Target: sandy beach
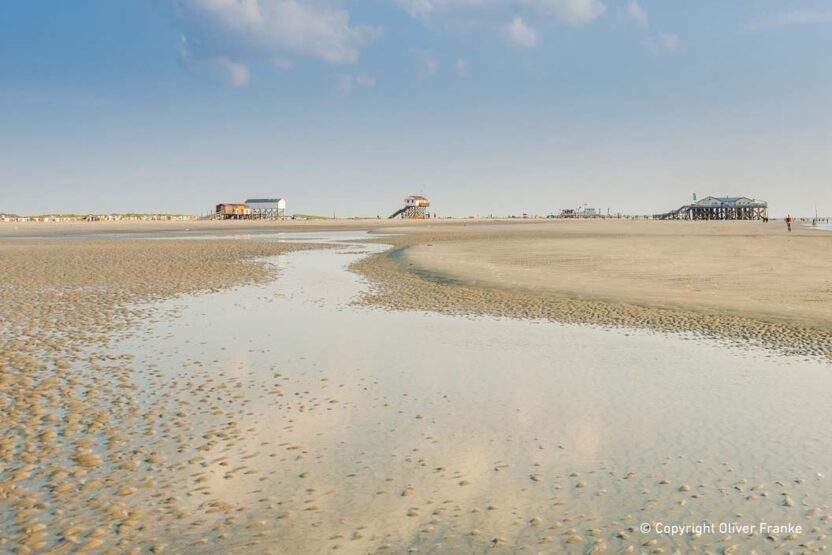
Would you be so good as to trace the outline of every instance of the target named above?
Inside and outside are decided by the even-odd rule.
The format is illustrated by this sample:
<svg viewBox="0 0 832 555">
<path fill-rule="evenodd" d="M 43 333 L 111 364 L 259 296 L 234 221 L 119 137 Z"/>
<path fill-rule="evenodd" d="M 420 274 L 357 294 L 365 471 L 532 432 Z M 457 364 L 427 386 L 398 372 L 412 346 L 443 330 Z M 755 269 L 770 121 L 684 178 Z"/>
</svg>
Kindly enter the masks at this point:
<svg viewBox="0 0 832 555">
<path fill-rule="evenodd" d="M 0 244 L 0 309 L 3 324 L 0 339 L 0 515 L 0 550 L 18 553 L 80 551 L 141 552 L 144 527 L 152 517 L 142 504 L 131 504 L 128 497 L 142 487 L 164 492 L 165 486 L 148 473 L 141 484 L 129 478 L 140 466 L 162 460 L 153 447 L 153 431 L 143 427 L 163 415 L 140 403 L 131 354 L 116 357 L 107 349 L 122 340 L 148 315 L 149 305 L 181 294 L 214 291 L 245 283 L 264 283 L 275 277 L 274 267 L 250 260 L 310 246 L 247 241 L 107 240 L 65 240 L 8 241 Z M 131 444 L 131 439 L 145 436 L 149 439 Z"/>
<path fill-rule="evenodd" d="M 211 226 L 179 233 L 138 225 L 79 235 L 73 230 L 45 239 L 9 238 L 0 242 L 0 342 L 0 550 L 18 553 L 383 553 L 822 552 L 832 528 L 832 492 L 828 485 L 830 446 L 828 288 L 829 236 L 800 230 L 784 238 L 778 225 L 693 226 L 647 222 L 348 222 L 328 231 L 291 226 Z M 663 534 L 652 526 L 705 522 L 757 525 L 756 530 Z M 714 249 L 721 253 L 699 281 L 690 269 L 693 260 Z M 800 263 L 802 273 L 781 271 L 768 252 Z M 758 271 L 741 282 L 733 252 Z M 760 529 L 760 522 L 801 528 Z M 678 262 L 661 264 L 672 253 Z"/>
<path fill-rule="evenodd" d="M 311 219 L 278 221 L 272 220 L 228 220 L 224 221 L 208 220 L 182 221 L 114 221 L 86 222 L 46 222 L 0 223 L 0 237 L 15 238 L 91 237 L 103 235 L 118 236 L 129 236 L 163 234 L 176 234 L 180 236 L 215 234 L 225 235 L 232 234 L 286 232 L 356 230 L 418 227 L 425 222 L 393 220 L 359 219 L 349 220 Z M 453 219 L 441 222 L 453 224 Z"/>
<path fill-rule="evenodd" d="M 408 249 L 402 260 L 416 268 L 468 283 L 593 299 L 696 311 L 739 315 L 832 329 L 832 237 L 803 230 L 787 234 L 780 223 L 728 222 L 704 224 L 696 222 L 588 222 L 553 226 L 541 233 L 508 233 L 499 238 L 458 237 L 436 241 L 428 248 L 423 241 Z"/>
<path fill-rule="evenodd" d="M 829 2 L 660 2 L 656 0 L 154 0 L 133 2 L 2 2 L 0 10 L 0 555 L 821 555 L 832 550 L 832 138 Z"/>
<path fill-rule="evenodd" d="M 356 267 L 380 286 L 368 302 L 396 308 L 424 309 L 455 313 L 479 313 L 653 329 L 661 331 L 695 332 L 745 343 L 759 344 L 800 354 L 832 357 L 832 234 L 799 228 L 788 234 L 781 222 L 664 222 L 614 221 L 572 221 L 442 226 L 400 229 L 403 235 L 388 239 L 397 245 L 396 251 L 360 262 Z"/>
</svg>

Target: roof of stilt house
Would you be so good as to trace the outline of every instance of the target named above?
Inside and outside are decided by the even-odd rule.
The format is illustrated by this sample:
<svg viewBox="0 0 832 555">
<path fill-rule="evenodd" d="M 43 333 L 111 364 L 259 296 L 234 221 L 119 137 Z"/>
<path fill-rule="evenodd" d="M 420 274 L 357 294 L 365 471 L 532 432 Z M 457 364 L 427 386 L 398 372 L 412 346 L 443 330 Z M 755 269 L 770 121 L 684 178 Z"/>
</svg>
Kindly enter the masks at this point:
<svg viewBox="0 0 832 555">
<path fill-rule="evenodd" d="M 748 197 L 720 197 L 708 196 L 694 202 L 693 206 L 712 206 L 717 205 L 727 207 L 731 207 L 739 205 L 767 205 L 766 201 L 758 200 Z"/>
</svg>

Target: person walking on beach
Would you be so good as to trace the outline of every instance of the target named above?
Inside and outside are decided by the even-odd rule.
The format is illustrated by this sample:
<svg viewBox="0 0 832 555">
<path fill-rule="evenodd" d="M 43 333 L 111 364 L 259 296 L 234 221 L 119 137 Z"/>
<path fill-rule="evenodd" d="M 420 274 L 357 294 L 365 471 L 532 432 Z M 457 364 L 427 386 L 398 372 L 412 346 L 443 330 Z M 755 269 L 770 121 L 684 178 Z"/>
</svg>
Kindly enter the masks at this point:
<svg viewBox="0 0 832 555">
<path fill-rule="evenodd" d="M 789 215 L 787 215 L 785 219 L 785 220 L 787 227 L 788 232 L 791 232 L 792 221 L 792 217 Z"/>
</svg>

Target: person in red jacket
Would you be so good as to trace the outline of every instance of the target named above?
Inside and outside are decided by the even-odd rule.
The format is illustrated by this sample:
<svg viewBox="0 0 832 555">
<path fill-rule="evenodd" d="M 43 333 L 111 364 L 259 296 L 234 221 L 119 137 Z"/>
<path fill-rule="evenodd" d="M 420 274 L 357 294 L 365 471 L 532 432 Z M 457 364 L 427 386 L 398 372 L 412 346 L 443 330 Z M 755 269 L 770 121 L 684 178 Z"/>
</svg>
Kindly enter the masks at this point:
<svg viewBox="0 0 832 555">
<path fill-rule="evenodd" d="M 785 220 L 787 227 L 788 232 L 791 232 L 792 218 L 790 215 L 787 215 L 785 219 Z"/>
</svg>

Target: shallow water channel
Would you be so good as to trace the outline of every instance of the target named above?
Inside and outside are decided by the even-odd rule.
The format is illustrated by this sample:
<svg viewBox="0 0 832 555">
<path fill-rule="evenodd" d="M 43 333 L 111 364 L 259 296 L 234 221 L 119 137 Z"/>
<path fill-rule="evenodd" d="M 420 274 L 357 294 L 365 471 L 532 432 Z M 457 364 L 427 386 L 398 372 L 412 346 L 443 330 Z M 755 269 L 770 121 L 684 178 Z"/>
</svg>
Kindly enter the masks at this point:
<svg viewBox="0 0 832 555">
<path fill-rule="evenodd" d="M 545 322 L 385 311 L 350 304 L 369 286 L 346 266 L 386 246 L 347 243 L 364 236 L 353 232 L 279 236 L 298 240 L 345 241 L 340 248 L 292 253 L 273 258 L 281 273 L 274 283 L 176 299 L 159 305 L 157 315 L 114 349 L 133 354 L 141 401 L 173 416 L 160 439 L 167 460 L 160 473 L 182 516 L 157 534 L 175 552 L 373 553 L 554 552 L 610 552 L 799 551 L 825 545 L 832 528 L 832 440 L 832 369 L 827 365 L 688 337 Z M 674 534 L 667 525 L 700 525 Z M 794 528 L 763 528 L 761 522 Z"/>
</svg>

